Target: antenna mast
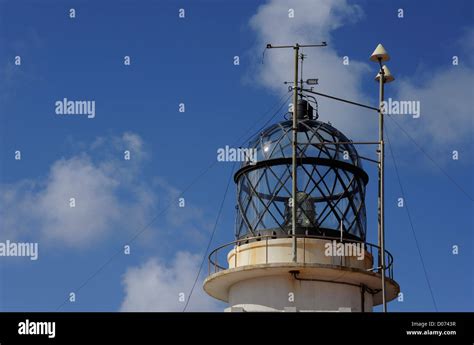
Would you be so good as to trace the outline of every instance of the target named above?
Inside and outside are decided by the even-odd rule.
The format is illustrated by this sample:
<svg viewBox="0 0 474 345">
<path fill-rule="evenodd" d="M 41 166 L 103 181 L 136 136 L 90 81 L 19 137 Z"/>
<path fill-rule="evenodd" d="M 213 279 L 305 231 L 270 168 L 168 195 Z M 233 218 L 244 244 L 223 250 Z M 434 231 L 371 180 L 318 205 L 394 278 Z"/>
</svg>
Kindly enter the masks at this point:
<svg viewBox="0 0 474 345">
<path fill-rule="evenodd" d="M 297 208 L 298 210 L 297 199 L 297 140 L 298 118 L 297 112 L 298 94 L 298 71 L 300 54 L 299 53 L 299 48 L 314 47 L 323 47 L 327 46 L 327 42 L 321 42 L 321 44 L 305 45 L 301 45 L 297 43 L 295 45 L 275 46 L 271 44 L 267 44 L 266 49 L 281 48 L 290 48 L 294 49 L 294 75 L 293 92 L 294 90 L 293 99 L 293 114 L 292 137 L 292 194 L 291 201 L 292 199 L 291 207 L 292 213 L 291 217 L 292 221 L 292 235 L 293 239 L 292 244 L 293 262 L 297 262 L 297 247 L 296 226 Z M 301 78 L 301 85 L 300 90 L 303 90 L 302 83 L 302 76 Z"/>
</svg>

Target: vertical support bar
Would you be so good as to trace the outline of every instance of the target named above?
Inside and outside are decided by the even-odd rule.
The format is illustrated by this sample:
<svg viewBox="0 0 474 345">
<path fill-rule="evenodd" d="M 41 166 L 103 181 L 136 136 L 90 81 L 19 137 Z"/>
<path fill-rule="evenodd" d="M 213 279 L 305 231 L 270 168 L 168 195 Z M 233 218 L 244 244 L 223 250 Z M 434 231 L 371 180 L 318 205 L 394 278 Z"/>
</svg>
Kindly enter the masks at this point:
<svg viewBox="0 0 474 345">
<path fill-rule="evenodd" d="M 378 228 L 379 243 L 381 259 L 382 296 L 383 312 L 387 312 L 385 281 L 385 255 L 384 222 L 384 134 L 383 130 L 384 122 L 383 110 L 384 92 L 384 86 L 385 78 L 381 58 L 379 58 L 380 71 L 379 84 L 379 156 L 379 179 L 378 202 L 379 207 L 378 218 Z"/>
<path fill-rule="evenodd" d="M 297 43 L 294 47 L 294 81 L 293 108 L 292 143 L 292 201 L 293 199 L 292 208 L 292 234 L 293 238 L 292 243 L 292 248 L 293 262 L 297 262 L 297 243 L 296 232 L 297 202 L 297 134 L 297 127 L 298 123 L 297 120 L 298 82 L 298 73 L 299 51 L 299 46 Z"/>
<path fill-rule="evenodd" d="M 343 221 L 341 217 L 340 226 L 340 241 L 342 244 L 343 240 Z"/>
<path fill-rule="evenodd" d="M 266 264 L 268 264 L 268 235 L 266 238 L 266 247 L 265 245 L 266 251 Z"/>
<path fill-rule="evenodd" d="M 360 287 L 361 291 L 361 312 L 365 312 L 365 285 L 363 284 L 362 283 Z"/>
<path fill-rule="evenodd" d="M 215 251 L 214 256 L 214 273 L 216 273 L 218 269 L 217 256 L 217 251 Z"/>
<path fill-rule="evenodd" d="M 304 236 L 303 239 L 303 261 L 304 265 L 306 263 L 305 259 L 306 249 L 305 244 L 306 240 L 306 236 Z"/>
<path fill-rule="evenodd" d="M 234 253 L 234 268 L 238 267 L 237 266 L 237 258 L 238 250 L 238 246 L 235 246 Z"/>
</svg>

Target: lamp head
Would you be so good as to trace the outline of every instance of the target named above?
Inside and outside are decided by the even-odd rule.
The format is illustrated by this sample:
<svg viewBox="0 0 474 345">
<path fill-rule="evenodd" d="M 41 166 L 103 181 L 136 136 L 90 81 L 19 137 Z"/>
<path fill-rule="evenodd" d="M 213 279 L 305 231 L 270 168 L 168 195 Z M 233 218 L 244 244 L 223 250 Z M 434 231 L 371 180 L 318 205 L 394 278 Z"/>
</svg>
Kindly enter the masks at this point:
<svg viewBox="0 0 474 345">
<path fill-rule="evenodd" d="M 384 62 L 390 60 L 390 56 L 389 55 L 385 49 L 382 44 L 378 44 L 378 45 L 370 57 L 370 60 L 376 62 L 380 62 L 378 61 Z"/>
<path fill-rule="evenodd" d="M 391 73 L 389 69 L 385 64 L 382 68 L 382 69 L 384 73 L 384 83 L 389 83 L 395 80 L 394 76 Z M 378 81 L 380 80 L 380 72 L 376 75 L 375 80 Z"/>
</svg>

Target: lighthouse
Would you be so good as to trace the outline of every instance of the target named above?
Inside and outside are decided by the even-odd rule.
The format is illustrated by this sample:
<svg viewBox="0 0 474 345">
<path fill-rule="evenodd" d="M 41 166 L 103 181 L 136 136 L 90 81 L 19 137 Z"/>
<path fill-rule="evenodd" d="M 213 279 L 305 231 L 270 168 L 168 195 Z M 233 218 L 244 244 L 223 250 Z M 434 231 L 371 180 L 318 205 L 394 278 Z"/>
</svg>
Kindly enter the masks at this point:
<svg viewBox="0 0 474 345">
<path fill-rule="evenodd" d="M 314 97 L 309 96 L 313 89 L 305 89 L 303 80 L 298 78 L 299 45 L 291 46 L 295 51 L 294 107 L 287 117 L 255 134 L 248 144 L 257 159 L 243 162 L 233 177 L 237 191 L 236 202 L 235 240 L 214 249 L 209 256 L 209 274 L 204 283 L 204 290 L 211 296 L 229 304 L 225 311 L 256 312 L 370 312 L 376 306 L 396 298 L 401 289 L 393 277 L 393 256 L 384 248 L 383 237 L 383 206 L 383 193 L 379 195 L 379 242 L 375 244 L 367 242 L 366 189 L 369 179 L 355 143 L 330 124 L 319 120 Z M 376 75 L 381 85 L 391 77 L 381 63 L 387 55 L 381 44 L 374 53 L 378 54 L 382 74 Z M 383 166 L 383 157 L 379 151 L 379 168 Z M 379 173 L 379 188 L 383 189 L 380 179 L 384 175 Z M 381 107 L 373 109 L 378 111 L 384 120 Z M 380 147 L 384 140 L 373 143 Z"/>
</svg>

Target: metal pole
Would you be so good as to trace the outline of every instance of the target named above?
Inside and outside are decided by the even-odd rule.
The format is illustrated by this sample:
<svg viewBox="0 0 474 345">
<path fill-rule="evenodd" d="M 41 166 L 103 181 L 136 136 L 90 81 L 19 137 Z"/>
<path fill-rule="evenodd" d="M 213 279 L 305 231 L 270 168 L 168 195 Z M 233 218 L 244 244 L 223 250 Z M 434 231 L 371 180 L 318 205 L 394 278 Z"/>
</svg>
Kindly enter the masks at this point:
<svg viewBox="0 0 474 345">
<path fill-rule="evenodd" d="M 295 61 L 294 72 L 294 84 L 293 107 L 293 115 L 292 136 L 293 134 L 292 143 L 292 201 L 293 199 L 292 208 L 292 231 L 293 239 L 292 244 L 293 262 L 297 262 L 297 248 L 296 227 L 297 205 L 297 137 L 297 118 L 298 84 L 298 78 L 299 46 L 297 43 L 294 47 L 294 57 Z"/>
<path fill-rule="evenodd" d="M 294 81 L 293 85 L 294 89 L 293 102 L 293 119 L 292 132 L 293 136 L 292 141 L 292 217 L 292 228 L 291 230 L 293 239 L 292 244 L 292 251 L 293 261 L 297 262 L 297 244 L 296 231 L 297 197 L 297 155 L 297 113 L 298 91 L 298 74 L 299 52 L 299 47 L 324 47 L 328 45 L 325 41 L 320 44 L 299 45 L 298 43 L 293 46 L 289 45 L 275 46 L 271 44 L 267 44 L 266 49 L 281 48 L 293 48 L 294 50 L 295 67 L 294 74 Z"/>
<path fill-rule="evenodd" d="M 268 236 L 266 236 L 266 264 L 268 264 Z"/>
<path fill-rule="evenodd" d="M 341 218 L 340 225 L 340 241 L 342 244 L 343 240 L 343 222 Z"/>
<path fill-rule="evenodd" d="M 385 251 L 384 228 L 384 142 L 383 123 L 384 119 L 383 112 L 384 90 L 384 85 L 385 79 L 383 67 L 380 58 L 379 61 L 380 67 L 379 90 L 379 153 L 380 157 L 379 172 L 379 196 L 378 200 L 379 210 L 378 221 L 379 225 L 378 229 L 379 245 L 381 253 L 382 290 L 382 296 L 383 312 L 387 312 L 386 296 L 385 273 Z"/>
</svg>

